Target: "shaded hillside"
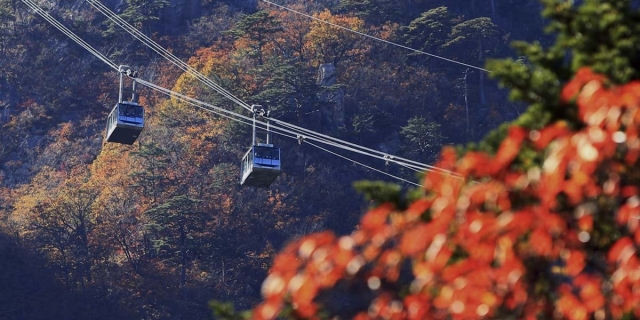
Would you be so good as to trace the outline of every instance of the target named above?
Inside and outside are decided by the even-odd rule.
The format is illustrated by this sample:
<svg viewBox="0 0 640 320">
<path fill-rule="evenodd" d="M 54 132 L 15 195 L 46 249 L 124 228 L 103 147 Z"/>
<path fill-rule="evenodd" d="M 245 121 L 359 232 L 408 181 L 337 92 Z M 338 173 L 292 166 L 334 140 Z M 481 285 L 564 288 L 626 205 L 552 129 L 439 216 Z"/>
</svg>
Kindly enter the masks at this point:
<svg viewBox="0 0 640 320">
<path fill-rule="evenodd" d="M 356 154 L 345 153 L 351 160 L 345 160 L 294 139 L 274 135 L 274 142 L 282 149 L 283 173 L 268 190 L 239 187 L 239 160 L 251 143 L 251 127 L 219 117 L 144 88 L 140 88 L 141 103 L 146 107 L 147 126 L 134 146 L 102 143 L 104 120 L 118 98 L 117 74 L 17 2 L 0 1 L 0 63 L 0 228 L 20 240 L 22 249 L 40 253 L 52 279 L 68 292 L 90 297 L 104 295 L 139 319 L 208 319 L 207 302 L 211 299 L 233 301 L 238 308 L 248 309 L 259 300 L 260 286 L 274 254 L 288 241 L 314 231 L 329 229 L 339 234 L 349 233 L 368 203 L 350 187 L 356 179 L 393 179 L 355 164 L 355 160 L 400 178 L 416 181 L 417 172 Z M 478 140 L 489 130 L 519 115 L 523 106 L 509 102 L 504 92 L 481 71 L 387 46 L 268 5 L 249 1 L 151 1 L 143 10 L 132 0 L 122 4 L 106 2 L 109 7 L 173 53 L 247 103 L 269 106 L 273 117 L 318 132 L 425 163 L 433 161 L 442 145 Z M 495 0 L 495 11 L 479 2 L 472 12 L 462 2 L 442 3 L 445 7 L 400 0 L 397 14 L 383 14 L 392 2 L 344 1 L 281 2 L 317 17 L 391 41 L 481 67 L 488 58 L 512 55 L 506 43 L 515 35 L 532 38 L 540 36 L 533 28 L 541 19 L 531 17 L 531 24 L 521 25 L 518 10 L 537 6 L 536 0 L 521 4 Z M 176 68 L 85 4 L 58 3 L 50 6 L 50 13 L 116 63 L 136 68 L 141 78 L 236 112 L 248 113 Z"/>
<path fill-rule="evenodd" d="M 47 265 L 46 259 L 15 243 L 14 239 L 0 233 L 0 309 L 2 313 L 0 319 L 9 319 L 13 320 L 26 319 L 32 320 L 43 319 L 132 319 L 129 314 L 120 308 L 119 302 L 109 295 L 107 291 L 102 291 L 99 287 L 89 291 L 79 292 L 70 291 L 55 278 L 53 271 Z"/>
<path fill-rule="evenodd" d="M 451 174 L 425 173 L 423 194 L 404 200 L 397 185 L 368 184 L 368 195 L 378 203 L 364 215 L 351 234 L 342 237 L 326 230 L 294 240 L 277 254 L 262 288 L 263 302 L 251 311 L 230 315 L 228 319 L 300 319 L 323 318 L 386 319 L 640 319 L 640 295 L 638 291 L 640 240 L 640 14 L 637 1 L 580 1 L 546 0 L 544 13 L 551 21 L 547 29 L 554 31 L 555 41 L 551 47 L 544 48 L 538 43 L 517 43 L 519 52 L 528 59 L 493 60 L 489 65 L 495 76 L 511 90 L 511 96 L 528 104 L 528 110 L 516 120 L 493 131 L 480 144 L 465 148 L 445 147 L 435 166 L 451 170 Z"/>
</svg>

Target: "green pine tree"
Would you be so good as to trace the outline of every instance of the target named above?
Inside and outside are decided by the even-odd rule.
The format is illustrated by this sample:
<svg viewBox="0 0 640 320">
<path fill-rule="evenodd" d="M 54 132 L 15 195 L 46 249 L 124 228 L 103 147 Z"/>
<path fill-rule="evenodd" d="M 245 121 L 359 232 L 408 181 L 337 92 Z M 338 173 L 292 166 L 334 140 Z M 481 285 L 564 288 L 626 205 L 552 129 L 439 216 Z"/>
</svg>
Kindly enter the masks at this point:
<svg viewBox="0 0 640 320">
<path fill-rule="evenodd" d="M 434 161 L 442 146 L 444 138 L 440 132 L 441 125 L 434 121 L 428 121 L 422 117 L 414 117 L 409 119 L 407 125 L 403 127 L 400 133 L 403 139 L 403 143 L 402 148 L 405 154 L 409 157 L 421 161 L 425 161 L 428 163 Z"/>
<path fill-rule="evenodd" d="M 169 1 L 165 0 L 126 0 L 127 5 L 123 12 L 119 16 L 124 20 L 148 36 L 151 36 L 152 26 L 153 22 L 160 20 L 160 11 L 169 5 Z M 106 23 L 108 28 L 103 34 L 103 36 L 110 36 L 124 33 L 125 31 L 109 19 Z"/>
<path fill-rule="evenodd" d="M 258 65 L 263 65 L 263 48 L 271 39 L 270 35 L 271 35 L 282 30 L 281 22 L 269 14 L 269 12 L 262 10 L 250 15 L 243 16 L 235 25 L 232 29 L 226 32 L 228 34 L 232 36 L 236 39 L 245 38 L 248 40 L 251 52 L 248 52 L 249 55 L 256 58 Z"/>
<path fill-rule="evenodd" d="M 546 31 L 555 34 L 555 42 L 548 48 L 544 48 L 541 43 L 514 42 L 513 45 L 520 55 L 519 59 L 506 59 L 489 61 L 486 67 L 492 71 L 491 76 L 499 80 L 502 86 L 510 88 L 511 99 L 529 104 L 529 110 L 514 122 L 527 128 L 540 128 L 557 119 L 575 119 L 575 110 L 572 106 L 560 106 L 560 93 L 563 86 L 577 70 L 583 67 L 590 67 L 596 72 L 604 74 L 614 83 L 618 84 L 640 79 L 640 12 L 633 9 L 631 0 L 604 1 L 594 0 L 586 0 L 578 4 L 568 0 L 543 0 L 544 7 L 543 16 L 550 21 Z M 493 152 L 504 136 L 506 125 L 493 132 L 479 145 L 482 149 Z M 569 125 L 579 125 L 574 121 L 570 121 Z"/>
</svg>

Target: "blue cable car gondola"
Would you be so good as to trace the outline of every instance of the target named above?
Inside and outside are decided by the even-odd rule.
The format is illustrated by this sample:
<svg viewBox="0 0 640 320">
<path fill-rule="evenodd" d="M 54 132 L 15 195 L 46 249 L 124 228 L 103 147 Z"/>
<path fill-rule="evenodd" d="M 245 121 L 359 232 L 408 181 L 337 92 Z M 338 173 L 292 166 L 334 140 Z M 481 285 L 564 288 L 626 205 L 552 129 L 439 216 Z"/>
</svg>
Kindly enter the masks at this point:
<svg viewBox="0 0 640 320">
<path fill-rule="evenodd" d="M 277 178 L 281 171 L 280 160 L 280 149 L 270 144 L 265 144 L 259 143 L 259 144 L 251 147 L 244 156 L 242 161 L 241 178 L 241 185 L 244 185 L 258 187 L 269 187 L 273 181 Z"/>
<path fill-rule="evenodd" d="M 269 126 L 267 117 L 267 144 L 260 143 L 256 144 L 256 129 L 255 122 L 256 112 L 263 116 L 265 115 L 264 109 L 256 110 L 256 106 L 252 106 L 253 116 L 253 141 L 252 145 L 242 159 L 241 168 L 241 179 L 240 184 L 244 186 L 250 186 L 267 188 L 279 175 L 281 171 L 280 149 L 269 143 Z"/>
<path fill-rule="evenodd" d="M 134 143 L 144 128 L 144 108 L 136 103 L 134 102 L 123 101 L 116 104 L 107 119 L 106 140 L 108 142 L 113 142 L 131 145 Z"/>
<path fill-rule="evenodd" d="M 126 71 L 127 75 L 133 77 L 132 101 L 123 101 L 124 80 L 123 77 L 125 72 L 124 69 L 128 66 L 120 66 L 119 70 L 120 74 L 120 85 L 119 100 L 107 118 L 106 133 L 105 140 L 108 142 L 113 142 L 131 145 L 134 143 L 144 128 L 144 108 L 137 103 L 136 84 L 135 78 L 136 72 L 131 73 L 131 69 Z"/>
</svg>

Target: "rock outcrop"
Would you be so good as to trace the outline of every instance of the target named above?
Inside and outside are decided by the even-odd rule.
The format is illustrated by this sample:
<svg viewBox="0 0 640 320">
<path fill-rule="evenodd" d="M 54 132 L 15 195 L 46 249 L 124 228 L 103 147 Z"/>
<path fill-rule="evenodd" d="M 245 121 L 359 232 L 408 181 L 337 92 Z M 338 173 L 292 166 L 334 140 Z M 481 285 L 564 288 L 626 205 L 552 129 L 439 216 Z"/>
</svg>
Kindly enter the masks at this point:
<svg viewBox="0 0 640 320">
<path fill-rule="evenodd" d="M 317 84 L 321 86 L 321 92 L 317 98 L 324 104 L 321 110 L 323 122 L 323 125 L 333 128 L 343 127 L 345 124 L 344 95 L 344 89 L 337 84 L 337 77 L 336 68 L 333 63 L 320 64 L 317 79 Z"/>
</svg>

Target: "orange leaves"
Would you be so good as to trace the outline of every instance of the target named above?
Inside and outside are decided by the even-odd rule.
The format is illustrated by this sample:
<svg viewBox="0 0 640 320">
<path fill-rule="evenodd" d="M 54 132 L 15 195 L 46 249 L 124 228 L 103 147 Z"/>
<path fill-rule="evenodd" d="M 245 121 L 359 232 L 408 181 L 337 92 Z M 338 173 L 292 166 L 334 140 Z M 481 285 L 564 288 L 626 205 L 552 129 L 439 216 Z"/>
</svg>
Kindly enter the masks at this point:
<svg viewBox="0 0 640 320">
<path fill-rule="evenodd" d="M 626 237 L 620 239 L 613 245 L 609 251 L 608 255 L 608 259 L 610 263 L 616 263 L 620 265 L 626 264 L 631 257 L 636 253 L 636 249 L 631 239 Z"/>
<path fill-rule="evenodd" d="M 281 306 L 272 302 L 268 301 L 261 304 L 256 307 L 253 311 L 253 318 L 257 320 L 266 320 L 275 319 L 281 310 Z"/>
<path fill-rule="evenodd" d="M 374 233 L 380 228 L 386 225 L 388 217 L 392 210 L 392 205 L 388 203 L 380 206 L 379 207 L 369 211 L 362 219 L 361 224 L 363 230 L 367 232 Z"/>
<path fill-rule="evenodd" d="M 497 212 L 503 212 L 511 209 L 511 203 L 508 197 L 508 193 L 506 187 L 502 184 L 495 181 L 490 181 L 485 183 L 480 183 L 469 186 L 465 195 L 467 195 L 469 201 L 469 205 L 468 209 L 470 210 L 484 207 L 487 211 L 491 210 Z"/>
<path fill-rule="evenodd" d="M 574 281 L 574 285 L 580 288 L 579 296 L 584 306 L 588 312 L 593 313 L 600 309 L 604 307 L 605 301 L 601 288 L 602 286 L 601 282 L 597 277 L 583 274 L 577 277 Z"/>
<path fill-rule="evenodd" d="M 570 134 L 570 131 L 568 127 L 566 122 L 560 121 L 546 127 L 540 130 L 533 130 L 529 133 L 529 137 L 533 144 L 537 149 L 541 150 L 547 147 L 554 140 L 560 137 Z"/>
<path fill-rule="evenodd" d="M 272 273 L 265 279 L 262 285 L 261 292 L 263 297 L 269 299 L 273 297 L 277 297 L 282 295 L 285 289 L 286 284 L 285 279 L 276 273 Z"/>
<path fill-rule="evenodd" d="M 573 81 L 572 81 L 565 86 L 562 91 L 561 98 L 562 102 L 567 102 L 575 98 L 581 91 L 585 84 L 594 81 L 595 83 L 604 81 L 605 79 L 603 76 L 596 74 L 588 68 L 583 68 L 578 71 L 575 76 Z"/>
<path fill-rule="evenodd" d="M 472 174 L 484 175 L 487 172 L 483 172 L 487 167 L 491 161 L 491 158 L 486 153 L 476 152 L 469 152 L 461 159 L 458 167 L 457 172 L 466 177 Z"/>
<path fill-rule="evenodd" d="M 368 311 L 367 317 L 370 319 L 385 319 L 398 320 L 406 318 L 406 314 L 404 310 L 404 306 L 401 301 L 392 299 L 390 295 L 386 294 L 381 294 L 378 298 L 374 299 Z"/>
<path fill-rule="evenodd" d="M 601 283 L 597 276 L 582 274 L 574 278 L 573 284 L 577 290 L 572 290 L 571 286 L 567 284 L 561 285 L 559 289 L 560 297 L 556 304 L 558 312 L 568 319 L 590 319 L 590 315 L 598 313 L 603 314 L 602 309 L 605 305 L 605 299 L 601 289 Z"/>
<path fill-rule="evenodd" d="M 522 128 L 515 126 L 509 129 L 508 135 L 501 144 L 496 155 L 492 158 L 485 153 L 479 152 L 468 152 L 460 161 L 456 168 L 456 172 L 465 178 L 473 175 L 478 176 L 494 176 L 500 173 L 506 173 L 505 168 L 514 160 L 527 136 L 527 132 Z"/>
<path fill-rule="evenodd" d="M 401 253 L 407 256 L 411 256 L 425 250 L 432 240 L 435 235 L 433 233 L 434 230 L 433 225 L 419 224 L 413 228 L 408 230 L 404 233 L 400 239 L 399 249 Z"/>
<path fill-rule="evenodd" d="M 299 317 L 308 318 L 316 314 L 318 305 L 313 301 L 321 288 L 333 286 L 344 273 L 348 263 L 352 260 L 353 255 L 349 253 L 351 249 L 348 238 L 343 238 L 338 241 L 330 232 L 324 232 L 311 235 L 299 241 L 289 245 L 283 252 L 275 257 L 274 264 L 270 271 L 270 275 L 263 282 L 261 293 L 267 302 L 257 308 L 254 313 L 264 319 L 274 319 L 278 314 L 286 297 L 290 297 L 291 301 L 295 306 L 294 311 Z"/>
<path fill-rule="evenodd" d="M 320 22 L 315 21 L 311 23 L 309 32 L 305 36 L 305 41 L 304 46 L 313 57 L 320 63 L 331 61 L 337 62 L 346 55 L 355 54 L 358 47 L 355 45 L 362 40 L 352 32 L 348 32 L 335 26 Z M 363 31 L 364 26 L 364 22 L 361 18 L 338 15 L 333 15 L 329 10 L 325 10 L 315 15 L 317 19 L 330 22 L 335 25 L 338 25 L 352 30 Z"/>
<path fill-rule="evenodd" d="M 292 300 L 296 303 L 296 309 L 302 318 L 309 318 L 314 314 L 317 308 L 313 302 L 314 299 L 318 291 L 318 284 L 310 279 L 302 275 L 298 275 L 291 280 L 289 284 L 289 291 L 292 296 Z"/>
<path fill-rule="evenodd" d="M 406 310 L 406 318 L 412 320 L 419 320 L 428 318 L 429 313 L 430 309 L 430 304 L 426 296 L 421 295 L 417 295 L 409 295 L 404 299 L 404 303 Z"/>
<path fill-rule="evenodd" d="M 439 291 L 433 302 L 434 307 L 445 310 L 454 318 L 459 319 L 465 319 L 483 317 L 488 316 L 493 313 L 494 308 L 501 302 L 502 298 L 493 291 L 493 278 L 491 268 L 475 260 L 469 259 L 455 264 L 448 267 L 442 272 L 444 285 Z"/>
<path fill-rule="evenodd" d="M 432 202 L 426 199 L 419 199 L 412 204 L 405 212 L 404 214 L 400 215 L 396 215 L 398 219 L 393 225 L 402 227 L 404 222 L 414 221 L 418 219 L 430 209 Z"/>
<path fill-rule="evenodd" d="M 487 170 L 489 175 L 493 176 L 504 169 L 509 164 L 510 164 L 519 152 L 522 143 L 526 137 L 527 133 L 524 129 L 516 126 L 514 126 L 509 129 L 508 135 L 501 144 L 496 155 Z"/>
<path fill-rule="evenodd" d="M 581 273 L 584 268 L 586 264 L 585 258 L 585 254 L 581 251 L 573 250 L 567 250 L 564 257 L 566 268 L 565 266 L 565 271 L 567 275 L 574 277 Z"/>
<path fill-rule="evenodd" d="M 640 283 L 640 260 L 638 257 L 638 248 L 629 237 L 623 237 L 614 244 L 609 251 L 608 260 L 615 268 L 610 280 L 613 288 L 614 298 L 611 302 L 614 315 L 620 316 L 621 312 L 633 311 L 637 312 L 640 307 L 640 289 L 637 284 Z"/>
<path fill-rule="evenodd" d="M 640 318 L 640 191 L 638 187 L 640 147 L 640 84 L 631 84 L 616 88 L 605 88 L 604 78 L 583 69 L 563 91 L 564 101 L 575 99 L 581 123 L 576 130 L 563 120 L 536 131 L 512 127 L 494 157 L 482 152 L 469 152 L 459 159 L 452 148 L 444 148 L 437 166 L 450 170 L 453 174 L 427 173 L 423 182 L 427 196 L 416 201 L 404 212 L 394 211 L 390 205 L 384 205 L 370 211 L 362 218 L 360 230 L 336 242 L 330 235 L 322 243 L 316 235 L 297 242 L 294 247 L 283 252 L 294 257 L 276 258 L 274 268 L 263 291 L 267 302 L 279 294 L 284 302 L 286 295 L 298 316 L 308 316 L 319 307 L 325 290 L 344 290 L 344 285 L 367 284 L 367 293 L 373 296 L 369 305 L 356 318 L 417 319 L 452 319 L 499 318 L 506 315 L 531 319 L 555 314 L 570 319 L 604 318 L 609 315 L 615 318 L 632 313 Z M 523 170 L 518 155 L 523 146 L 532 147 L 541 152 L 541 163 L 532 160 Z M 290 284 L 300 279 L 314 283 L 306 286 Z M 408 294 L 401 300 L 398 290 Z"/>
<path fill-rule="evenodd" d="M 300 261 L 294 256 L 290 254 L 286 254 L 282 255 L 277 255 L 274 260 L 273 266 L 270 270 L 285 274 L 289 274 L 295 271 L 300 266 Z"/>
<path fill-rule="evenodd" d="M 533 250 L 537 255 L 545 257 L 552 253 L 552 239 L 550 235 L 545 230 L 541 228 L 536 228 L 531 235 L 529 242 L 531 245 Z"/>
<path fill-rule="evenodd" d="M 637 196 L 633 196 L 628 199 L 618 210 L 616 216 L 616 220 L 619 225 L 626 226 L 630 232 L 636 232 L 640 230 L 639 226 L 640 224 L 640 198 Z M 640 245 L 640 241 L 636 240 L 636 244 Z"/>
<path fill-rule="evenodd" d="M 561 291 L 561 295 L 560 299 L 556 303 L 557 310 L 564 318 L 574 320 L 584 320 L 588 319 L 588 313 L 586 308 L 582 304 L 578 298 L 572 294 L 568 288 L 562 286 Z"/>
</svg>

